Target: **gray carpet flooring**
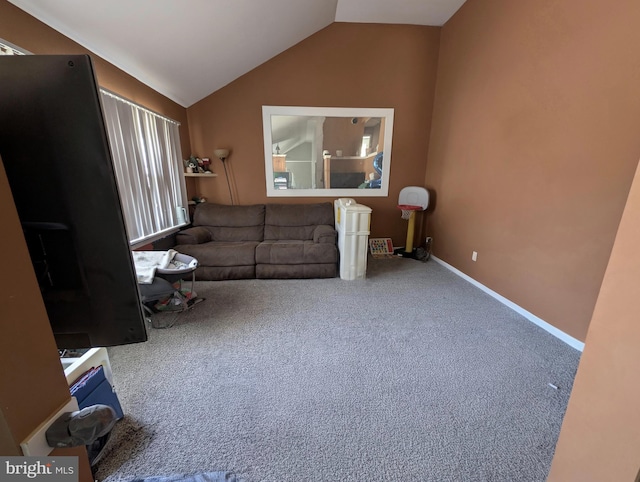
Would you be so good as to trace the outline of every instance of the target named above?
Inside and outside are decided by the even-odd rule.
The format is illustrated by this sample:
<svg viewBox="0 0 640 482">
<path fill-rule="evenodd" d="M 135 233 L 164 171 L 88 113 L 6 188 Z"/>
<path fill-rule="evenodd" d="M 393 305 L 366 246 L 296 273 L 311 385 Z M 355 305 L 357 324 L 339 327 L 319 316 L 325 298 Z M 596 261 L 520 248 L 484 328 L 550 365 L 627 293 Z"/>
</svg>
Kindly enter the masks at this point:
<svg viewBox="0 0 640 482">
<path fill-rule="evenodd" d="M 126 417 L 116 425 L 110 444 L 97 467 L 96 479 L 114 482 L 146 477 L 224 471 L 243 481 L 545 481 L 549 469 L 580 354 L 432 260 L 426 263 L 408 259 L 370 259 L 367 280 L 250 280 L 196 283 L 196 292 L 207 300 L 179 315 L 177 323 L 169 329 L 151 329 L 148 343 L 109 348 L 116 387 Z"/>
</svg>

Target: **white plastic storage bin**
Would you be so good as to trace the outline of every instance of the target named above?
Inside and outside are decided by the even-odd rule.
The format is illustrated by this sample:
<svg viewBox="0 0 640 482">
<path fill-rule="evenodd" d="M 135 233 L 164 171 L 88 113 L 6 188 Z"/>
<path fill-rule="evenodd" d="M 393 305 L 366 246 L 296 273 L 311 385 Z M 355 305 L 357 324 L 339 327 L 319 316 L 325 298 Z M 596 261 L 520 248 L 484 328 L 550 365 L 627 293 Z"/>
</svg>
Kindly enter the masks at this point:
<svg viewBox="0 0 640 482">
<path fill-rule="evenodd" d="M 335 228 L 338 234 L 338 247 L 340 254 L 340 277 L 345 280 L 364 279 L 366 275 L 368 240 L 370 232 L 370 217 L 372 209 L 349 198 L 341 198 L 334 201 L 335 219 Z"/>
</svg>

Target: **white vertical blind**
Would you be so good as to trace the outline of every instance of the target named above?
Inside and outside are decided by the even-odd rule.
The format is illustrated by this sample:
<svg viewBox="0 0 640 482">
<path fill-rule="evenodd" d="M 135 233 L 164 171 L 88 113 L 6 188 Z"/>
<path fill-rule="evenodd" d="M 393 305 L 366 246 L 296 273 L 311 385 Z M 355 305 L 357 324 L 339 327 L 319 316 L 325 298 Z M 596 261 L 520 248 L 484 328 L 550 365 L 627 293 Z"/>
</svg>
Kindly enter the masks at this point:
<svg viewBox="0 0 640 482">
<path fill-rule="evenodd" d="M 131 244 L 138 244 L 179 226 L 178 207 L 187 207 L 187 198 L 183 170 L 179 134 L 179 124 L 111 93 L 107 91 L 101 90 L 102 101 L 106 126 L 110 143 L 121 200 Z"/>
<path fill-rule="evenodd" d="M 5 40 L 0 38 L 0 55 L 25 55 L 29 53 L 29 52 Z"/>
</svg>

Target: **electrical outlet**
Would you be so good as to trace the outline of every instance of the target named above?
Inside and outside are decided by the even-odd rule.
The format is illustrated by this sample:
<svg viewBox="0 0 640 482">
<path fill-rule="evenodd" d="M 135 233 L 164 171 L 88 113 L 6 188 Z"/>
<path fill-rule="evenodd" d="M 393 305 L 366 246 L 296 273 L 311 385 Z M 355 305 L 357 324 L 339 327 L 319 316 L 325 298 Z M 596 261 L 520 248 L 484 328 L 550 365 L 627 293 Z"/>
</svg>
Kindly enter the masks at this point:
<svg viewBox="0 0 640 482">
<path fill-rule="evenodd" d="M 473 262 L 477 261 L 478 253 L 475 251 L 472 252 L 472 256 L 471 258 Z"/>
</svg>

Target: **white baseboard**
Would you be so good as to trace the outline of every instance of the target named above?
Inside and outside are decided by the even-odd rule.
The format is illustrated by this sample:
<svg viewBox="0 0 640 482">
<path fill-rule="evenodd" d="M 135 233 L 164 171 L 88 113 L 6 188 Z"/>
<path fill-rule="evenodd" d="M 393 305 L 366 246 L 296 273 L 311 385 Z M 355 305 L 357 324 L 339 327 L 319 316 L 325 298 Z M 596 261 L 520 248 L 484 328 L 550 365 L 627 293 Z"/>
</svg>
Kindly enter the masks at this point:
<svg viewBox="0 0 640 482">
<path fill-rule="evenodd" d="M 440 259 L 435 256 L 431 255 L 431 258 L 436 262 L 477 287 L 497 300 L 554 336 L 580 352 L 584 350 L 584 343 L 576 339 L 536 316 L 494 291 L 464 273 L 456 268 Z"/>
</svg>

